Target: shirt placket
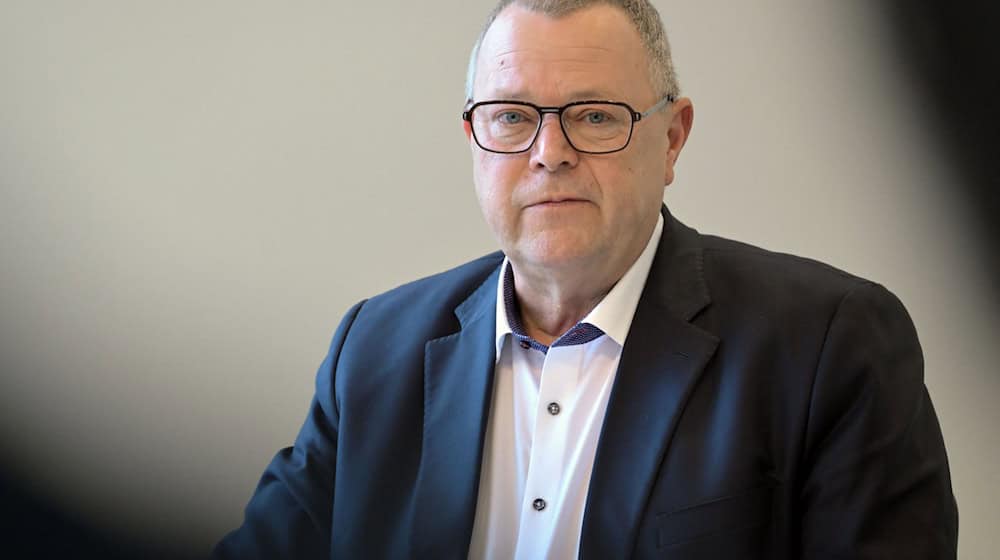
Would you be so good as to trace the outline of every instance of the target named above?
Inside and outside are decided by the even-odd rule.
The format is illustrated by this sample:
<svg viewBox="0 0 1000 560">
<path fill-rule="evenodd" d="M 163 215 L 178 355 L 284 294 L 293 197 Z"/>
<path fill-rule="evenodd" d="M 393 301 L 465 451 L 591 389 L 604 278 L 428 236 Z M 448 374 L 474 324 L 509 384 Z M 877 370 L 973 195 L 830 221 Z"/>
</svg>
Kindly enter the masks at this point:
<svg viewBox="0 0 1000 560">
<path fill-rule="evenodd" d="M 526 558 L 529 551 L 533 555 L 546 548 L 545 543 L 551 543 L 557 530 L 564 497 L 563 485 L 568 476 L 569 439 L 567 413 L 573 402 L 583 353 L 583 345 L 551 347 L 545 357 L 534 412 L 534 427 L 526 480 L 520 508 L 520 521 L 516 558 Z"/>
</svg>

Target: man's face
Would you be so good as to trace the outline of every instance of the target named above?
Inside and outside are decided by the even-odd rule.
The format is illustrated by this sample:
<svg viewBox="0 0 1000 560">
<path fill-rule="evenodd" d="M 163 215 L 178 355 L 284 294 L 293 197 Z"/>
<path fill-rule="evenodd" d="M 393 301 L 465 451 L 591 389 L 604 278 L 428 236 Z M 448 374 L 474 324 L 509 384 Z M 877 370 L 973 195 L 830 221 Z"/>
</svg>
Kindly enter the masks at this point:
<svg viewBox="0 0 1000 560">
<path fill-rule="evenodd" d="M 556 115 L 546 115 L 533 147 L 521 154 L 495 154 L 480 149 L 471 138 L 476 192 L 483 212 L 504 251 L 516 265 L 540 270 L 580 272 L 598 276 L 623 273 L 645 246 L 657 218 L 665 186 L 673 180 L 673 164 L 685 134 L 677 135 L 677 103 L 636 123 L 628 148 L 616 153 L 596 155 L 578 153 L 567 143 Z M 621 100 L 641 112 L 660 101 L 649 80 L 647 55 L 638 34 L 624 13 L 605 4 L 586 8 L 556 19 L 512 5 L 505 10 L 491 26 L 480 49 L 473 100 L 522 100 L 545 106 L 558 106 L 578 100 Z M 674 136 L 676 146 L 671 150 L 670 136 Z M 690 125 L 689 102 L 686 124 Z"/>
</svg>

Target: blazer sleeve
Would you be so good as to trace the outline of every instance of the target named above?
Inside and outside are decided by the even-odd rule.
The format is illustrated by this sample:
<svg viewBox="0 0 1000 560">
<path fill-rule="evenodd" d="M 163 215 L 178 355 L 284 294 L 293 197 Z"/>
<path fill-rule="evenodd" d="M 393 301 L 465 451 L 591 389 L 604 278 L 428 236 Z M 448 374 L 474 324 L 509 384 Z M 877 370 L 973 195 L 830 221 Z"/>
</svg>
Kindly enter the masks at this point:
<svg viewBox="0 0 1000 560">
<path fill-rule="evenodd" d="M 234 559 L 293 558 L 297 559 L 328 558 L 330 553 L 331 520 L 336 472 L 339 413 L 334 387 L 336 369 L 344 342 L 354 320 L 364 302 L 359 302 L 348 311 L 334 335 L 329 351 L 317 374 L 315 394 L 305 421 L 293 445 L 278 452 L 264 472 L 246 508 L 243 524 L 222 539 L 214 549 L 212 557 L 216 559 Z"/>
<path fill-rule="evenodd" d="M 866 283 L 853 289 L 843 298 L 829 326 L 817 367 L 810 403 L 804 451 L 805 474 L 800 497 L 802 506 L 801 557 L 813 559 L 840 558 L 865 559 L 905 558 L 914 560 L 956 558 L 958 518 L 941 430 L 923 381 L 923 356 L 911 319 L 897 298 L 878 284 Z"/>
</svg>

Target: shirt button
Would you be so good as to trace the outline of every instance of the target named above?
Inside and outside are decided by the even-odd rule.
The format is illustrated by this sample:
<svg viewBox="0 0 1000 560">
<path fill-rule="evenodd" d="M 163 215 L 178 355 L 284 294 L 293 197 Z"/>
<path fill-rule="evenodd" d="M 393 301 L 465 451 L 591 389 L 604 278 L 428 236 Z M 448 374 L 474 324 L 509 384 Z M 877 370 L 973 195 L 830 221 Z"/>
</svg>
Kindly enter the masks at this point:
<svg viewBox="0 0 1000 560">
<path fill-rule="evenodd" d="M 548 403 L 547 409 L 550 414 L 554 416 L 560 414 L 561 408 L 559 404 L 555 402 Z"/>
<path fill-rule="evenodd" d="M 525 349 L 529 349 L 530 348 L 530 344 L 529 342 L 525 340 L 521 340 L 519 344 L 520 344 L 521 348 Z"/>
<path fill-rule="evenodd" d="M 537 498 L 533 501 L 532 506 L 536 511 L 540 511 L 544 510 L 547 504 L 542 498 Z"/>
</svg>

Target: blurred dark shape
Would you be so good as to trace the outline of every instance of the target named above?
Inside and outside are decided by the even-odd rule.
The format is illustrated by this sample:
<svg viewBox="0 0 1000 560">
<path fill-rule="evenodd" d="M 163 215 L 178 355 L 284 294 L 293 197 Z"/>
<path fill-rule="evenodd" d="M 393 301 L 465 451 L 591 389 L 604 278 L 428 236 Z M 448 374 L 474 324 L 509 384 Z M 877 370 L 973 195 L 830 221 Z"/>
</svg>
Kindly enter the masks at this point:
<svg viewBox="0 0 1000 560">
<path fill-rule="evenodd" d="M 893 0 L 885 4 L 887 20 L 893 27 L 910 80 L 921 97 L 921 105 L 926 108 L 927 124 L 948 150 L 943 155 L 950 159 L 961 185 L 941 185 L 956 189 L 968 203 L 966 208 L 978 221 L 975 232 L 980 237 L 983 256 L 995 277 L 1000 277 L 1000 259 L 997 242 L 1000 238 L 1000 174 L 997 169 L 1000 157 L 1000 57 L 998 4 L 984 0 L 957 0 L 953 2 L 922 0 Z"/>
<path fill-rule="evenodd" d="M 124 539 L 106 534 L 82 520 L 73 518 L 22 487 L 13 479 L 0 471 L 0 533 L 2 558 L 14 560 L 59 558 L 118 560 L 157 559 L 181 560 L 190 556 L 180 556 L 176 551 L 163 551 L 136 542 L 124 542 Z"/>
</svg>

